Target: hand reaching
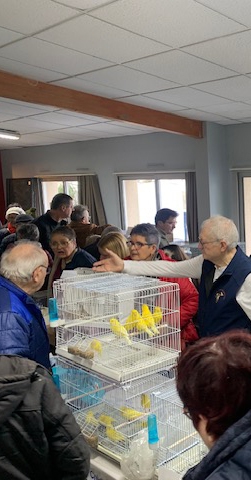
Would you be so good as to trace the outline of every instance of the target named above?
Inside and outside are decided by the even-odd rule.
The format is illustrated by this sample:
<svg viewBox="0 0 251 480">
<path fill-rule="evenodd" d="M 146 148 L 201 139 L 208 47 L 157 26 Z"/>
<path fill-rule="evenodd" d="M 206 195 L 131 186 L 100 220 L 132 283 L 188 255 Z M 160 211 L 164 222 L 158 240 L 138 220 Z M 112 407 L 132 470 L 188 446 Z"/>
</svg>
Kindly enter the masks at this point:
<svg viewBox="0 0 251 480">
<path fill-rule="evenodd" d="M 97 262 L 95 262 L 92 268 L 95 272 L 122 272 L 124 268 L 124 261 L 117 255 L 110 250 L 106 249 L 105 252 L 107 256 L 108 254 L 108 258 L 106 258 Z"/>
</svg>

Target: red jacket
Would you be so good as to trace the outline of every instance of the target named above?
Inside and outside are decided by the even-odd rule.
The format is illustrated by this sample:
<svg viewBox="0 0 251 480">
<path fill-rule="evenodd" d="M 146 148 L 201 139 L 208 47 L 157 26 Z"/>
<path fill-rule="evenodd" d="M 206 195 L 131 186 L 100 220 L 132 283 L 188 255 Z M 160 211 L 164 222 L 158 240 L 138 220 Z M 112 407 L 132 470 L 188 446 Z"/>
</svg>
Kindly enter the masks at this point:
<svg viewBox="0 0 251 480">
<path fill-rule="evenodd" d="M 196 288 L 192 282 L 189 278 L 177 278 L 161 277 L 160 280 L 162 281 L 174 283 L 178 284 L 180 289 L 180 319 L 181 335 L 182 345 L 184 348 L 184 343 L 196 341 L 199 337 L 192 319 L 197 312 L 198 308 L 198 292 Z M 175 261 L 166 255 L 163 250 L 158 250 L 158 255 L 162 260 L 174 262 Z M 127 257 L 126 259 L 131 260 L 131 257 Z"/>
</svg>

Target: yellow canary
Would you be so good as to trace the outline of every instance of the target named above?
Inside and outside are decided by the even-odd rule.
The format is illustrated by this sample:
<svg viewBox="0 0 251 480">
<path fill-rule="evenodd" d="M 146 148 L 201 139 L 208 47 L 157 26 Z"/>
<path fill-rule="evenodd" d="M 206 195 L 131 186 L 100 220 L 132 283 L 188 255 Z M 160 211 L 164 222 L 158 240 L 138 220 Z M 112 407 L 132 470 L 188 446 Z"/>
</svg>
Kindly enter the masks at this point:
<svg viewBox="0 0 251 480">
<path fill-rule="evenodd" d="M 132 311 L 126 320 L 126 321 L 124 325 L 125 328 L 127 332 L 128 332 L 132 331 L 135 327 L 135 321 L 133 317 L 134 313 L 133 315 L 134 310 L 132 310 Z"/>
<path fill-rule="evenodd" d="M 112 426 L 115 421 L 115 419 L 114 419 L 110 416 L 103 414 L 98 418 L 99 423 L 105 426 Z"/>
<path fill-rule="evenodd" d="M 100 425 L 99 424 L 98 420 L 95 417 L 93 411 L 90 410 L 87 414 L 86 417 L 86 422 L 89 424 L 96 426 Z"/>
<path fill-rule="evenodd" d="M 135 313 L 136 321 L 136 328 L 139 332 L 143 332 L 148 334 L 149 338 L 150 337 L 154 336 L 153 332 L 148 328 L 145 322 L 140 314 L 137 310 L 134 311 L 138 313 L 136 315 Z"/>
<path fill-rule="evenodd" d="M 120 323 L 117 319 L 113 318 L 111 320 L 110 318 L 110 323 L 111 329 L 115 336 L 116 336 L 119 338 L 124 338 L 128 344 L 131 344 L 131 341 L 129 337 L 128 333 L 123 325 L 120 324 Z"/>
<path fill-rule="evenodd" d="M 120 442 L 125 440 L 125 439 L 124 435 L 123 435 L 119 432 L 115 430 L 112 426 L 107 426 L 106 429 L 106 434 L 108 438 L 114 442 Z"/>
<path fill-rule="evenodd" d="M 159 330 L 156 327 L 154 318 L 147 304 L 143 304 L 142 307 L 142 317 L 145 322 L 147 326 L 153 333 L 157 335 L 159 334 Z"/>
<path fill-rule="evenodd" d="M 127 420 L 131 421 L 135 420 L 143 415 L 143 413 L 131 408 L 124 406 L 125 407 L 121 407 L 120 410 L 123 417 Z"/>
<path fill-rule="evenodd" d="M 161 322 L 163 317 L 162 312 L 162 311 L 161 307 L 157 306 L 155 306 L 153 314 L 152 313 L 155 323 L 156 324 L 162 323 Z"/>
<path fill-rule="evenodd" d="M 145 410 L 149 410 L 151 405 L 150 400 L 150 398 L 148 394 L 144 393 L 142 393 L 141 396 L 141 405 Z"/>
<path fill-rule="evenodd" d="M 100 341 L 96 339 L 93 339 L 90 344 L 90 348 L 95 351 L 99 354 L 101 355 L 102 353 L 102 345 Z"/>
</svg>

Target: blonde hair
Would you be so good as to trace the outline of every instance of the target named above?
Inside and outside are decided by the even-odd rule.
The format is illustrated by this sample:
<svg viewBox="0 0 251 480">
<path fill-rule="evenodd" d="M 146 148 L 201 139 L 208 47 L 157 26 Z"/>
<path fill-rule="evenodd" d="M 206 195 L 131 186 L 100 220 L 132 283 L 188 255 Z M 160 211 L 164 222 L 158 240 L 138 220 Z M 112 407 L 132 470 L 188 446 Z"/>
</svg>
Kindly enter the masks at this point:
<svg viewBox="0 0 251 480">
<path fill-rule="evenodd" d="M 124 235 L 119 232 L 111 232 L 101 237 L 100 241 L 98 243 L 98 248 L 107 249 L 108 249 L 115 253 L 122 259 L 123 259 L 128 256 L 129 256 L 129 250 L 128 248 L 126 239 Z"/>
</svg>

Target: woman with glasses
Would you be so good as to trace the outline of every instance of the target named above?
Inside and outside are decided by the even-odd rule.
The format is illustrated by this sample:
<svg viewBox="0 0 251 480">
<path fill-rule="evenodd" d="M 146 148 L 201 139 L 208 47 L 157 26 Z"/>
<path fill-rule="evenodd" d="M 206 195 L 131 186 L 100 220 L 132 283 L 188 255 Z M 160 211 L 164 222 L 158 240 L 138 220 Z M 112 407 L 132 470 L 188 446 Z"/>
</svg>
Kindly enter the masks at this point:
<svg viewBox="0 0 251 480">
<path fill-rule="evenodd" d="M 126 259 L 136 261 L 154 261 L 163 260 L 171 262 L 173 261 L 164 252 L 158 248 L 159 246 L 160 239 L 158 230 L 154 226 L 149 223 L 143 223 L 137 225 L 131 230 L 130 239 L 127 243 L 129 248 L 130 256 Z M 161 280 L 167 282 L 178 283 L 180 288 L 180 319 L 182 348 L 184 348 L 187 344 L 195 341 L 198 339 L 198 335 L 192 319 L 197 312 L 198 306 L 198 292 L 192 282 L 187 278 L 178 278 L 162 277 Z"/>
<path fill-rule="evenodd" d="M 77 246 L 76 241 L 76 235 L 73 229 L 68 226 L 59 226 L 51 233 L 50 242 L 50 246 L 54 254 L 54 259 L 49 279 L 49 283 L 48 287 L 50 288 L 54 280 L 58 279 L 61 275 L 63 270 L 72 270 L 79 267 L 91 268 L 96 259 L 86 252 Z"/>
<path fill-rule="evenodd" d="M 192 420 L 193 424 L 210 451 L 197 466 L 189 470 L 182 480 L 251 480 L 251 461 L 250 457 L 251 447 L 251 334 L 235 330 L 218 336 L 200 340 L 182 353 L 178 363 L 177 374 L 177 389 L 184 406 L 184 413 Z"/>
</svg>

